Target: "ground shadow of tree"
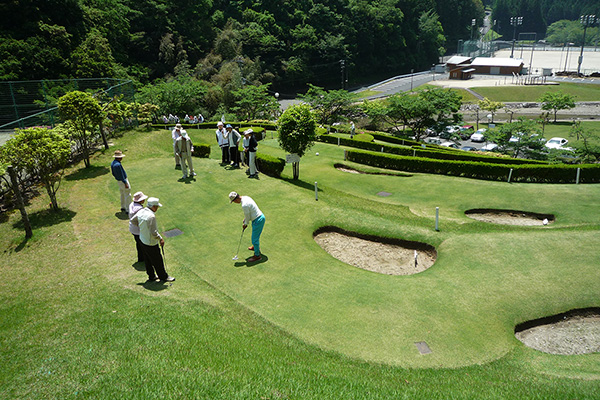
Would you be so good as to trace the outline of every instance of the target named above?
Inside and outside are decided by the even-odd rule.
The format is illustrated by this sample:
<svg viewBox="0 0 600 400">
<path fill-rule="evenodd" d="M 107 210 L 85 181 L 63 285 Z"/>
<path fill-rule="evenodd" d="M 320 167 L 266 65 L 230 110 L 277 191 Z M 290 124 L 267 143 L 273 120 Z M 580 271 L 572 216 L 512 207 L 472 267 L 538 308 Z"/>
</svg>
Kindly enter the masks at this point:
<svg viewBox="0 0 600 400">
<path fill-rule="evenodd" d="M 88 168 L 82 168 L 70 174 L 65 176 L 65 180 L 70 181 L 74 181 L 86 179 L 96 178 L 96 177 L 108 174 L 111 170 L 105 166 L 91 166 Z"/>
<path fill-rule="evenodd" d="M 301 188 L 311 190 L 314 192 L 314 182 L 307 182 L 297 179 L 298 180 L 291 179 L 293 178 L 282 177 L 281 180 Z M 322 192 L 321 188 L 318 188 L 318 192 Z"/>
<path fill-rule="evenodd" d="M 49 209 L 43 210 L 28 214 L 32 229 L 56 225 L 65 222 L 70 222 L 77 213 L 68 209 L 60 208 L 57 212 Z M 25 229 L 22 221 L 19 217 L 19 220 L 13 223 L 13 227 L 19 229 Z"/>
</svg>

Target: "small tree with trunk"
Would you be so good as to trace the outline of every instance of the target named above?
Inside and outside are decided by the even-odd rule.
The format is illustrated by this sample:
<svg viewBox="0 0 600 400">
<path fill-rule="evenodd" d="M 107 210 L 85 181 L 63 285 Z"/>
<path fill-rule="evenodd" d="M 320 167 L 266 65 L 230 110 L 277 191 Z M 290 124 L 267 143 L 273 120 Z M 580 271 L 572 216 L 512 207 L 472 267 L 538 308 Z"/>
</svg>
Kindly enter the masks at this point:
<svg viewBox="0 0 600 400">
<path fill-rule="evenodd" d="M 573 95 L 565 94 L 559 91 L 560 92 L 546 92 L 539 100 L 542 104 L 542 110 L 553 111 L 554 115 L 554 123 L 558 122 L 557 121 L 557 111 L 565 109 L 571 109 L 576 107 Z"/>
<path fill-rule="evenodd" d="M 74 91 L 66 94 L 58 100 L 58 110 L 62 119 L 70 123 L 73 129 L 71 131 L 71 139 L 75 141 L 83 155 L 84 163 L 86 168 L 90 167 L 90 153 L 93 143 L 95 128 L 102 122 L 103 114 L 101 107 L 96 99 L 87 93 L 79 91 Z"/>
<path fill-rule="evenodd" d="M 278 121 L 278 139 L 280 147 L 287 152 L 294 154 L 301 158 L 309 148 L 313 145 L 316 138 L 316 122 L 309 106 L 305 104 L 290 106 L 280 117 Z M 299 161 L 292 163 L 293 171 L 293 179 L 298 179 L 299 175 Z"/>
<path fill-rule="evenodd" d="M 490 122 L 494 124 L 494 116 L 495 114 L 500 108 L 505 107 L 504 103 L 500 102 L 493 101 L 487 98 L 487 97 L 477 103 L 481 109 L 487 111 L 489 111 L 492 117 Z"/>
</svg>

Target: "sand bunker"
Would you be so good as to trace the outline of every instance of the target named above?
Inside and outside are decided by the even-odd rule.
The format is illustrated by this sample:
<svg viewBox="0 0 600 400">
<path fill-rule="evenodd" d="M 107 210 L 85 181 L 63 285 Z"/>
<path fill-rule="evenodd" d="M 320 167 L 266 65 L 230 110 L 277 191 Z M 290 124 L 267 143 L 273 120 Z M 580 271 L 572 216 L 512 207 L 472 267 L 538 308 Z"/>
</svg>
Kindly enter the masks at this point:
<svg viewBox="0 0 600 400">
<path fill-rule="evenodd" d="M 424 243 L 369 236 L 347 231 L 334 227 L 324 227 L 314 233 L 314 239 L 322 248 L 338 260 L 362 269 L 388 275 L 409 275 L 421 272 L 432 266 L 436 258 L 437 254 L 434 247 Z"/>
<path fill-rule="evenodd" d="M 591 309 L 576 310 L 566 313 L 525 323 L 518 326 L 515 331 L 515 336 L 528 347 L 547 353 L 565 355 L 584 354 L 600 352 L 600 308 L 589 308 Z"/>
<path fill-rule="evenodd" d="M 472 209 L 465 212 L 468 217 L 484 222 L 509 225 L 531 226 L 544 225 L 544 220 L 547 220 L 547 225 L 555 221 L 554 215 L 550 214 L 542 214 L 530 212 L 513 210 L 483 209 Z"/>
</svg>

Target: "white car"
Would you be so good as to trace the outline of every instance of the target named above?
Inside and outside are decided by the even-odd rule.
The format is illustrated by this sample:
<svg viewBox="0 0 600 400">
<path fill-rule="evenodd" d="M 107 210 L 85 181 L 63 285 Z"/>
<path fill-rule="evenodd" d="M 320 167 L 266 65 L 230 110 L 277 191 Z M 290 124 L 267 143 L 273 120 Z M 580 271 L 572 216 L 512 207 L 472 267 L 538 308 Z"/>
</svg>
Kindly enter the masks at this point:
<svg viewBox="0 0 600 400">
<path fill-rule="evenodd" d="M 473 142 L 483 142 L 485 141 L 484 132 L 486 132 L 486 129 L 483 128 L 476 131 L 476 132 L 471 135 L 470 140 Z"/>
<path fill-rule="evenodd" d="M 493 151 L 497 149 L 498 147 L 498 145 L 494 143 L 488 143 L 479 150 L 484 151 Z"/>
<path fill-rule="evenodd" d="M 550 139 L 545 143 L 545 147 L 549 148 L 550 149 L 563 149 L 563 146 L 567 144 L 568 140 L 564 138 L 556 137 L 554 137 Z"/>
<path fill-rule="evenodd" d="M 445 141 L 440 144 L 440 146 L 445 147 L 453 148 L 455 149 L 459 149 L 459 145 L 454 142 L 450 141 Z"/>
</svg>

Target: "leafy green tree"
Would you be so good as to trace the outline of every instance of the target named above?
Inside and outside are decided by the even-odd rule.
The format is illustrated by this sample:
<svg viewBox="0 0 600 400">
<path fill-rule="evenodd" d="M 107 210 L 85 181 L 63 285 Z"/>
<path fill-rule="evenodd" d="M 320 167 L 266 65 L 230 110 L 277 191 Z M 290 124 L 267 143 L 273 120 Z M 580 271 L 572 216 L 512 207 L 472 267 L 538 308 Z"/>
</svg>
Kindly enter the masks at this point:
<svg viewBox="0 0 600 400">
<path fill-rule="evenodd" d="M 58 210 L 58 204 L 56 198 L 56 194 L 60 186 L 65 167 L 71 155 L 71 142 L 61 134 L 45 128 L 28 128 L 17 131 L 14 137 L 8 140 L 2 148 L 3 158 L 11 164 L 18 170 L 42 182 L 47 192 L 54 210 Z"/>
<path fill-rule="evenodd" d="M 434 109 L 434 114 L 436 117 L 436 124 L 440 126 L 444 126 L 458 123 L 463 117 L 458 113 L 462 104 L 462 96 L 457 91 L 449 89 L 436 88 L 426 90 L 419 93 L 419 97 L 431 103 Z"/>
<path fill-rule="evenodd" d="M 268 92 L 269 84 L 259 86 L 247 85 L 242 88 L 235 91 L 233 93 L 236 98 L 235 105 L 231 110 L 237 114 L 242 120 L 248 121 L 259 118 L 270 119 L 279 109 L 279 104 L 276 98 Z"/>
<path fill-rule="evenodd" d="M 498 151 L 505 154 L 515 157 L 522 156 L 526 158 L 543 159 L 544 142 L 542 133 L 538 125 L 535 121 L 523 118 L 519 118 L 517 121 L 501 125 L 497 128 L 486 131 L 484 135 L 487 140 L 498 144 Z"/>
<path fill-rule="evenodd" d="M 353 103 L 356 99 L 355 95 L 345 90 L 326 90 L 320 87 L 309 84 L 309 89 L 306 94 L 299 96 L 301 100 L 307 103 L 314 111 L 316 119 L 319 124 L 329 125 L 335 122 L 346 119 L 353 112 L 354 108 Z"/>
<path fill-rule="evenodd" d="M 76 142 L 83 155 L 84 163 L 86 168 L 90 167 L 90 162 L 89 158 L 94 138 L 95 127 L 101 123 L 103 116 L 102 110 L 97 100 L 92 97 L 89 93 L 78 91 L 72 91 L 59 98 L 57 106 L 60 115 L 63 120 L 68 122 L 72 128 L 70 131 L 70 138 Z"/>
<path fill-rule="evenodd" d="M 479 101 L 478 104 L 480 108 L 481 109 L 485 111 L 489 111 L 492 117 L 491 118 L 491 123 L 494 123 L 494 116 L 497 111 L 501 108 L 505 107 L 505 104 L 501 102 L 493 101 L 485 97 L 484 99 Z"/>
<path fill-rule="evenodd" d="M 95 78 L 110 77 L 114 76 L 115 66 L 115 61 L 108 40 L 101 35 L 99 31 L 93 29 L 88 34 L 86 38 L 75 50 L 71 56 L 72 69 L 76 78 Z"/>
<path fill-rule="evenodd" d="M 280 147 L 288 153 L 295 154 L 301 158 L 309 148 L 313 145 L 316 138 L 316 122 L 310 107 L 304 103 L 298 105 L 294 105 L 285 110 L 278 120 L 278 140 Z M 292 164 L 293 170 L 293 179 L 298 179 L 299 175 L 299 161 Z"/>
<path fill-rule="evenodd" d="M 557 113 L 559 110 L 570 109 L 576 107 L 573 95 L 568 94 L 564 94 L 559 91 L 557 92 L 546 92 L 538 101 L 542 103 L 542 110 L 553 111 L 554 115 L 554 124 L 557 120 Z"/>
<path fill-rule="evenodd" d="M 184 114 L 194 113 L 202 107 L 204 95 L 207 91 L 206 83 L 189 77 L 181 77 L 161 81 L 152 85 L 147 85 L 141 88 L 138 98 L 141 102 L 157 105 L 160 113 L 165 114 L 186 115 Z"/>
<path fill-rule="evenodd" d="M 574 121 L 570 129 L 569 137 L 575 137 L 578 141 L 574 145 L 579 156 L 581 156 L 582 162 L 587 163 L 597 162 L 600 158 L 600 146 L 596 143 L 600 142 L 600 133 L 583 127 L 581 121 Z"/>
<path fill-rule="evenodd" d="M 409 107 L 415 96 L 404 92 L 400 92 L 390 96 L 382 100 L 365 100 L 362 105 L 361 108 L 369 117 L 374 124 L 383 123 L 393 127 L 396 131 L 400 131 L 402 126 L 408 125 L 411 117 L 409 113 Z"/>
<path fill-rule="evenodd" d="M 435 124 L 436 121 L 434 116 L 438 110 L 435 107 L 434 103 L 425 98 L 421 95 L 412 95 L 402 105 L 406 108 L 403 110 L 406 119 L 406 123 L 412 130 L 415 140 L 419 141 L 426 136 L 426 129 Z"/>
</svg>

